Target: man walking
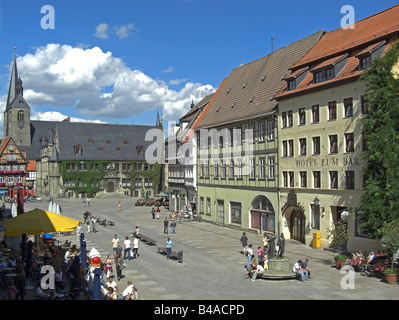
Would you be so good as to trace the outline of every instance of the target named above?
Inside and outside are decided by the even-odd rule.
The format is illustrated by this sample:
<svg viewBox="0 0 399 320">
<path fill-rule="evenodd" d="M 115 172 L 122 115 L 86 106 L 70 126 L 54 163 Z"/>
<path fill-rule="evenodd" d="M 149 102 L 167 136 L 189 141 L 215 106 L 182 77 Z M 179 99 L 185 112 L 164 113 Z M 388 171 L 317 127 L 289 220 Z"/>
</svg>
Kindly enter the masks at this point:
<svg viewBox="0 0 399 320">
<path fill-rule="evenodd" d="M 168 230 L 169 222 L 166 217 L 163 224 L 164 224 L 164 234 L 168 234 Z"/>
<path fill-rule="evenodd" d="M 116 248 L 118 247 L 118 243 L 120 243 L 119 238 L 118 240 L 117 234 L 115 234 L 113 239 L 111 241 L 111 245 L 113 252 L 114 258 L 116 255 Z"/>
</svg>

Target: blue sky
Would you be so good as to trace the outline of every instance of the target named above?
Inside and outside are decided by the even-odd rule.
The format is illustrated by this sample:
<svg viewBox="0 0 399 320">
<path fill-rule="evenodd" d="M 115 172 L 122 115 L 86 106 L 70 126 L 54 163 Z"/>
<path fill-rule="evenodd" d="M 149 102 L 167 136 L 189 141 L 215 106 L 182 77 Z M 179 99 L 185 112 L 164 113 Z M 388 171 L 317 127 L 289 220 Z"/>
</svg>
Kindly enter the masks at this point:
<svg viewBox="0 0 399 320">
<path fill-rule="evenodd" d="M 320 30 L 330 31 L 339 28 L 343 14 L 340 9 L 345 5 L 352 5 L 357 21 L 397 4 L 397 1 L 385 0 L 378 1 L 360 0 L 341 1 L 337 0 L 274 1 L 260 0 L 239 1 L 235 0 L 118 0 L 114 1 L 64 0 L 0 0 L 0 106 L 4 110 L 15 43 L 19 71 L 23 82 L 25 98 L 30 106 L 32 118 L 48 120 L 71 116 L 74 120 L 99 121 L 114 123 L 154 124 L 156 112 L 160 109 L 167 121 L 177 120 L 188 110 L 192 100 L 196 102 L 217 89 L 223 78 L 227 77 L 233 68 L 262 57 L 271 52 L 271 37 L 275 38 L 274 49 L 280 48 Z M 54 9 L 55 29 L 43 29 L 40 22 L 47 13 L 40 13 L 43 5 L 51 5 Z"/>
</svg>

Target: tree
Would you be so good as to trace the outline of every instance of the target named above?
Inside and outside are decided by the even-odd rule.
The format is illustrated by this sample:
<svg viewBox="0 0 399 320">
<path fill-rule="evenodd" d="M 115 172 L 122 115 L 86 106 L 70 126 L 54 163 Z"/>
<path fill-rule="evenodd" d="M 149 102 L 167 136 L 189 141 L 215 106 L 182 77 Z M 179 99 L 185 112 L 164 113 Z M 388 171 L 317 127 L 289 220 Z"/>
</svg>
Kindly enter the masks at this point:
<svg viewBox="0 0 399 320">
<path fill-rule="evenodd" d="M 392 264 L 391 268 L 393 269 L 394 263 L 394 256 L 398 250 L 399 248 L 399 220 L 395 220 L 390 222 L 385 222 L 382 228 L 381 229 L 381 233 L 382 237 L 380 241 L 380 245 L 388 250 L 388 252 L 392 257 Z"/>
<path fill-rule="evenodd" d="M 369 107 L 369 115 L 364 119 L 363 137 L 366 143 L 367 149 L 363 156 L 364 164 L 363 169 L 364 187 L 365 191 L 361 197 L 359 223 L 365 233 L 370 237 L 381 238 L 381 230 L 385 221 L 399 221 L 399 99 L 397 95 L 399 91 L 399 79 L 392 72 L 394 66 L 398 64 L 399 46 L 396 42 L 392 49 L 384 56 L 375 60 L 370 68 L 364 72 L 360 79 L 365 80 L 367 88 L 365 97 Z"/>
</svg>

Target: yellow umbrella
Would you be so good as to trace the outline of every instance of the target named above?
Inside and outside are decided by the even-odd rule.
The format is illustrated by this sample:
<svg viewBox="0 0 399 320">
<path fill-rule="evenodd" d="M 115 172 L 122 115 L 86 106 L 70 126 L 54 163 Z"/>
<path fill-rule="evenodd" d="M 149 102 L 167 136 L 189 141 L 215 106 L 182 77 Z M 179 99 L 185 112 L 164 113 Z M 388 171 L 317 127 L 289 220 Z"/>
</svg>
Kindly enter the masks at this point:
<svg viewBox="0 0 399 320">
<path fill-rule="evenodd" d="M 40 235 L 41 233 L 64 232 L 74 231 L 79 224 L 84 224 L 81 221 L 36 208 L 36 209 L 30 211 L 19 215 L 15 217 L 2 222 L 3 227 L 6 229 L 6 236 L 19 236 L 23 233 L 30 235 Z"/>
</svg>

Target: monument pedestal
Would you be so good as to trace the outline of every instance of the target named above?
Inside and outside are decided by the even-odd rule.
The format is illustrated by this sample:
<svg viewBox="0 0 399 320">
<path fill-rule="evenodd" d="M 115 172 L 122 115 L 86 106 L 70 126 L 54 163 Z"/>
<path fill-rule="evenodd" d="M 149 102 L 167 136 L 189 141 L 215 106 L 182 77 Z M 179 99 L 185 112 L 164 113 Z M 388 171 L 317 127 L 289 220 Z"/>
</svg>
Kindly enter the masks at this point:
<svg viewBox="0 0 399 320">
<path fill-rule="evenodd" d="M 272 258 L 268 260 L 268 270 L 265 270 L 264 274 L 262 275 L 258 275 L 258 278 L 269 279 L 281 280 L 288 279 L 293 279 L 298 278 L 296 274 L 292 272 L 292 267 L 288 257 L 284 257 L 282 258 Z"/>
</svg>

